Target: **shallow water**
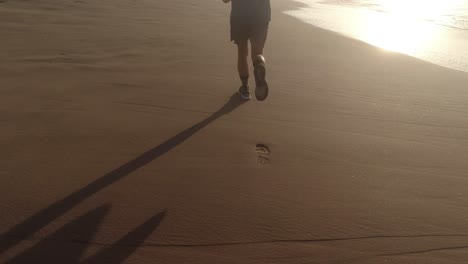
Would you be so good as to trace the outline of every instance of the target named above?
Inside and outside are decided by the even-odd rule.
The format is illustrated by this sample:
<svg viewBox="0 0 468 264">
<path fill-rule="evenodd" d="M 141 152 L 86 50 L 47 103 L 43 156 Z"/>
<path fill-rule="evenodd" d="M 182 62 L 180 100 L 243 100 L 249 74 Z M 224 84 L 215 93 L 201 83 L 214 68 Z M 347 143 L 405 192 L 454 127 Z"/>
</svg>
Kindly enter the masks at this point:
<svg viewBox="0 0 468 264">
<path fill-rule="evenodd" d="M 291 10 L 284 12 L 307 23 L 360 40 L 389 51 L 399 52 L 450 68 L 468 72 L 468 0 L 428 0 L 424 1 L 418 0 L 328 0 L 324 1 L 314 0 L 295 0 L 306 5 L 297 10 Z"/>
</svg>

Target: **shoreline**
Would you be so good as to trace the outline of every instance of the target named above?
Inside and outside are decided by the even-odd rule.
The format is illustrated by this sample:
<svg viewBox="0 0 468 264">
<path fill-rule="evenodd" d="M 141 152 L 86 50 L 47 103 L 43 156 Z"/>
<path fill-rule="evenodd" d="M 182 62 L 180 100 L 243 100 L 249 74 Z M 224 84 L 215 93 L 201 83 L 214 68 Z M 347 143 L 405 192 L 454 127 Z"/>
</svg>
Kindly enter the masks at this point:
<svg viewBox="0 0 468 264">
<path fill-rule="evenodd" d="M 398 25 L 394 25 L 397 21 L 389 14 L 379 12 L 362 8 L 354 8 L 349 6 L 318 3 L 313 3 L 306 4 L 305 2 L 297 1 L 301 7 L 282 12 L 288 15 L 292 16 L 304 23 L 330 31 L 346 37 L 361 41 L 373 46 L 381 48 L 386 51 L 400 53 L 438 65 L 459 71 L 468 72 L 468 53 L 463 53 L 463 47 L 468 45 L 468 31 L 465 29 L 454 28 L 425 21 L 413 20 L 407 19 L 407 29 L 403 30 Z M 424 36 L 412 37 L 419 32 Z M 425 45 L 424 42 L 431 42 L 433 45 Z M 382 32 L 390 32 L 383 37 Z M 349 22 L 340 22 L 339 18 Z M 331 8 L 320 8 L 324 5 Z M 429 38 L 425 40 L 419 38 Z M 395 41 L 401 39 L 404 41 Z"/>
</svg>

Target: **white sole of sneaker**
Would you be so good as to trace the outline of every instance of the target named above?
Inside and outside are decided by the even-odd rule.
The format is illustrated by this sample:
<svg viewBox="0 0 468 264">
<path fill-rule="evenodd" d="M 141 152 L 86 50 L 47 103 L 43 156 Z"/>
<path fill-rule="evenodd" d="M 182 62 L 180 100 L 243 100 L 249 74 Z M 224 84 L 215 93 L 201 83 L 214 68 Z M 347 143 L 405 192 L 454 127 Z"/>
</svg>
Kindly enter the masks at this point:
<svg viewBox="0 0 468 264">
<path fill-rule="evenodd" d="M 268 96 L 268 94 L 269 90 L 268 85 L 265 79 L 266 73 L 266 68 L 261 65 L 257 65 L 254 71 L 254 74 L 256 78 L 260 83 L 261 81 L 261 85 L 256 87 L 255 91 L 255 95 L 257 99 L 257 100 L 261 101 L 265 100 Z"/>
<path fill-rule="evenodd" d="M 239 92 L 238 92 L 241 98 L 245 100 L 250 100 L 251 99 L 251 95 L 247 96 L 244 95 Z"/>
</svg>

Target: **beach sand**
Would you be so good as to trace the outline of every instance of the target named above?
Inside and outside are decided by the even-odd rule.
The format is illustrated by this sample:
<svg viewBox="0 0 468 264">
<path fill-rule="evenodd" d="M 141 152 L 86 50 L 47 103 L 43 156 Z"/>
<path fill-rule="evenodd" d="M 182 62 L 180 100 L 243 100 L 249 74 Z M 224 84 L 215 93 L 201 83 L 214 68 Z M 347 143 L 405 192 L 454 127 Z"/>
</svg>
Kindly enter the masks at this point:
<svg viewBox="0 0 468 264">
<path fill-rule="evenodd" d="M 467 74 L 430 64 L 404 55 L 388 52 L 305 24 L 280 12 L 296 7 L 289 1 L 272 0 L 273 16 L 266 51 L 270 96 L 265 102 L 241 102 L 237 96 L 236 49 L 229 41 L 229 6 L 219 1 L 170 1 L 130 0 L 80 1 L 36 0 L 36 1 L 0 1 L 0 263 L 378 263 L 465 263 L 468 258 L 468 172 Z M 266 145 L 271 153 L 257 152 L 256 144 Z"/>
</svg>

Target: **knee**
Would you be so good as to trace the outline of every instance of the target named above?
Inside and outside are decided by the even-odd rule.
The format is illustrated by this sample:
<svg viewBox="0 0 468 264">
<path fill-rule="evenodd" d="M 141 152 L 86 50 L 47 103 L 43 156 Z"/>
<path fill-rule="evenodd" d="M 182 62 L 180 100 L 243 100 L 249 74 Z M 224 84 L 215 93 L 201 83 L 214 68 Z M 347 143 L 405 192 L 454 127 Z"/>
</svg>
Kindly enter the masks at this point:
<svg viewBox="0 0 468 264">
<path fill-rule="evenodd" d="M 242 50 L 240 50 L 239 53 L 239 58 L 243 58 L 244 59 L 248 57 L 248 50 L 246 49 Z"/>
<path fill-rule="evenodd" d="M 240 58 L 244 58 L 248 57 L 248 52 L 249 54 L 248 47 L 247 45 L 239 45 L 238 50 L 239 59 Z"/>
<path fill-rule="evenodd" d="M 251 57 L 252 56 L 253 57 L 259 54 L 260 49 L 257 47 L 252 47 Z"/>
<path fill-rule="evenodd" d="M 254 65 L 259 62 L 264 60 L 262 54 L 263 53 L 257 50 L 252 50 L 251 58 L 252 62 Z"/>
</svg>

